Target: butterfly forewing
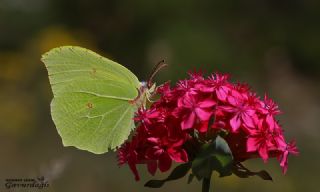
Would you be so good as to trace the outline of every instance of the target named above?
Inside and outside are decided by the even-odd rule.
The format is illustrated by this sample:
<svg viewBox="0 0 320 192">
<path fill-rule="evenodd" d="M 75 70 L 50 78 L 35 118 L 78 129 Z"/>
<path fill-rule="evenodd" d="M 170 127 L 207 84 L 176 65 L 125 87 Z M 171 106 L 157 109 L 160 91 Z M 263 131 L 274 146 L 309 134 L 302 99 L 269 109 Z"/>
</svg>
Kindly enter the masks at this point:
<svg viewBox="0 0 320 192">
<path fill-rule="evenodd" d="M 134 127 L 133 118 L 136 106 L 128 101 L 137 97 L 140 84 L 136 76 L 126 68 L 89 50 L 78 47 L 67 46 L 54 49 L 43 55 L 42 60 L 45 64 L 47 68 L 54 96 L 51 106 L 51 113 L 54 122 L 65 146 L 73 146 L 96 153 L 103 153 L 108 151 L 108 149 L 114 149 L 120 145 L 127 139 L 130 132 Z"/>
</svg>

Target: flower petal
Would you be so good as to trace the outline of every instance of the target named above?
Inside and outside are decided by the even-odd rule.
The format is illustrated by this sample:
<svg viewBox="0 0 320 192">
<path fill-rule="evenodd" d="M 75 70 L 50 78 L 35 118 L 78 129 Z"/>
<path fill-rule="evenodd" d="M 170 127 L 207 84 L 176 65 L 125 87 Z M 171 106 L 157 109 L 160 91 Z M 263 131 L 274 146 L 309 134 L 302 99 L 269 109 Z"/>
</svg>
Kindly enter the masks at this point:
<svg viewBox="0 0 320 192">
<path fill-rule="evenodd" d="M 140 177 L 138 171 L 136 167 L 136 164 L 133 162 L 129 161 L 128 164 L 135 177 L 135 180 L 138 181 L 140 180 Z"/>
<path fill-rule="evenodd" d="M 146 139 L 148 140 L 147 141 L 151 143 L 152 144 L 158 144 L 160 141 L 160 139 L 155 137 L 150 137 Z"/>
<path fill-rule="evenodd" d="M 153 146 L 152 148 L 148 148 L 145 154 L 146 158 L 151 159 L 158 159 L 160 155 L 162 155 L 164 152 L 164 150 L 158 146 Z"/>
<path fill-rule="evenodd" d="M 208 121 L 210 118 L 212 114 L 212 113 L 211 111 L 207 111 L 203 109 L 199 108 L 197 108 L 196 107 L 195 112 L 200 120 L 203 121 Z"/>
<path fill-rule="evenodd" d="M 269 157 L 268 152 L 267 146 L 265 145 L 260 145 L 259 148 L 258 152 L 259 152 L 260 157 L 262 158 L 265 163 L 266 163 Z"/>
<path fill-rule="evenodd" d="M 200 133 L 204 133 L 207 132 L 209 124 L 209 121 L 203 121 L 199 123 L 198 124 L 196 127 L 196 128 Z"/>
<path fill-rule="evenodd" d="M 217 104 L 216 103 L 214 100 L 208 99 L 206 100 L 202 101 L 197 104 L 198 107 L 203 108 L 209 108 Z"/>
<path fill-rule="evenodd" d="M 184 117 L 182 123 L 181 121 L 181 126 L 182 130 L 185 130 L 193 127 L 194 123 L 196 119 L 196 116 L 194 112 L 190 112 L 192 113 L 188 114 Z"/>
<path fill-rule="evenodd" d="M 233 132 L 237 132 L 241 124 L 240 116 L 237 114 L 230 120 L 230 124 Z"/>
<path fill-rule="evenodd" d="M 273 131 L 275 127 L 275 121 L 273 116 L 269 114 L 268 114 L 266 118 L 266 121 L 269 126 L 270 130 Z"/>
<path fill-rule="evenodd" d="M 223 86 L 218 89 L 216 91 L 217 98 L 222 101 L 226 101 L 228 90 L 224 87 L 226 86 Z"/>
<path fill-rule="evenodd" d="M 258 139 L 253 137 L 249 137 L 251 138 L 248 138 L 247 143 L 247 152 L 256 152 L 258 149 Z"/>
<path fill-rule="evenodd" d="M 245 112 L 243 113 L 241 113 L 241 118 L 246 126 L 250 128 L 254 128 L 255 127 L 254 122 L 252 118 L 252 116 L 250 116 Z"/>
<path fill-rule="evenodd" d="M 236 98 L 232 96 L 228 96 L 227 99 L 227 100 L 231 105 L 236 106 L 238 105 L 237 99 Z"/>
<path fill-rule="evenodd" d="M 172 163 L 172 159 L 170 157 L 167 153 L 164 153 L 160 156 L 158 165 L 161 172 L 164 172 L 170 169 Z"/>
<path fill-rule="evenodd" d="M 157 161 L 153 160 L 149 161 L 148 160 L 147 167 L 148 171 L 151 175 L 155 175 L 157 169 L 158 163 L 157 165 Z"/>
<path fill-rule="evenodd" d="M 282 169 L 283 174 L 286 174 L 288 167 L 288 157 L 289 153 L 288 151 L 284 151 L 282 155 L 281 156 L 280 161 L 280 165 Z"/>
<path fill-rule="evenodd" d="M 237 110 L 233 107 L 229 106 L 218 106 L 217 108 L 223 111 L 225 111 L 231 113 L 236 111 Z"/>
<path fill-rule="evenodd" d="M 174 149 L 170 149 L 169 151 L 168 149 L 168 154 L 170 155 L 171 159 L 175 161 L 175 162 L 182 163 L 187 162 L 188 160 L 188 156 L 185 150 L 183 149 L 178 150 Z"/>
</svg>

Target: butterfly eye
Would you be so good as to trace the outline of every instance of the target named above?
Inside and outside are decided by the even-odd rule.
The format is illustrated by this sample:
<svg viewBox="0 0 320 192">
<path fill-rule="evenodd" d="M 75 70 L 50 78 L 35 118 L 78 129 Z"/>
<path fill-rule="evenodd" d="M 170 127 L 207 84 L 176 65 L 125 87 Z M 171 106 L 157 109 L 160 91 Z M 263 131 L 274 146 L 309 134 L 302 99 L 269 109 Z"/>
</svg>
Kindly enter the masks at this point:
<svg viewBox="0 0 320 192">
<path fill-rule="evenodd" d="M 147 82 L 143 81 L 141 82 L 140 83 L 141 87 L 147 87 Z"/>
</svg>

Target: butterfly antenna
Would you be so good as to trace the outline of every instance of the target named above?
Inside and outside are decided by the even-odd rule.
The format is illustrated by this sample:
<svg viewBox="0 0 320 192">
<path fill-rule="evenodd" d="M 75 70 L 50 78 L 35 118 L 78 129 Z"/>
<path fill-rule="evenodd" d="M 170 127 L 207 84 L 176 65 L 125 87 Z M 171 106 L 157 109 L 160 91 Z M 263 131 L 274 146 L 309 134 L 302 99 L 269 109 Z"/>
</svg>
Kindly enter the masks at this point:
<svg viewBox="0 0 320 192">
<path fill-rule="evenodd" d="M 151 87 L 153 83 L 153 79 L 156 74 L 163 68 L 167 66 L 168 66 L 165 62 L 165 60 L 162 60 L 160 61 L 154 66 L 150 75 L 148 78 L 147 85 L 148 88 L 152 88 Z"/>
</svg>

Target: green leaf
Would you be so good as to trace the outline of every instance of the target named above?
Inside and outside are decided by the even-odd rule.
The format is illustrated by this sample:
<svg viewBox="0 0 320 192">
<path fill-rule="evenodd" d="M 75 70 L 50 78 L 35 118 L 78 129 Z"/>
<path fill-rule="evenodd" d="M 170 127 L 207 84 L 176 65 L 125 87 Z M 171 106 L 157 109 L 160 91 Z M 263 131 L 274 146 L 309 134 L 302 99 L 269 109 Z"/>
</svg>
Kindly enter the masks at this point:
<svg viewBox="0 0 320 192">
<path fill-rule="evenodd" d="M 179 179 L 183 177 L 187 174 L 191 167 L 191 163 L 185 163 L 176 167 L 166 179 L 160 180 L 151 180 L 147 182 L 144 186 L 146 187 L 155 188 L 159 188 L 163 186 L 165 182 Z"/>
<path fill-rule="evenodd" d="M 256 172 L 251 171 L 244 166 L 240 163 L 238 163 L 234 165 L 233 164 L 232 173 L 241 178 L 247 178 L 251 176 L 257 176 L 264 180 L 268 180 L 273 181 L 272 177 L 270 175 L 267 171 L 263 170 Z"/>
<path fill-rule="evenodd" d="M 89 50 L 83 48 L 70 46 L 66 46 L 53 49 L 42 56 L 42 60 L 47 68 L 50 82 L 54 97 L 51 104 L 51 114 L 53 120 L 65 146 L 72 146 L 98 154 L 106 152 L 110 149 L 114 149 L 122 144 L 128 137 L 134 126 L 133 118 L 136 106 L 128 102 L 137 97 L 140 84 L 136 76 L 126 68 Z"/>
<path fill-rule="evenodd" d="M 231 169 L 232 167 L 233 158 L 232 153 L 227 143 L 222 137 L 218 136 L 217 136 L 215 140 L 211 143 L 204 144 L 201 149 L 199 153 L 193 161 L 192 164 L 192 171 L 195 176 L 199 179 L 208 178 L 206 179 L 211 178 L 212 171 L 217 171 L 220 175 L 220 177 L 227 176 L 231 175 L 232 173 Z"/>
</svg>

